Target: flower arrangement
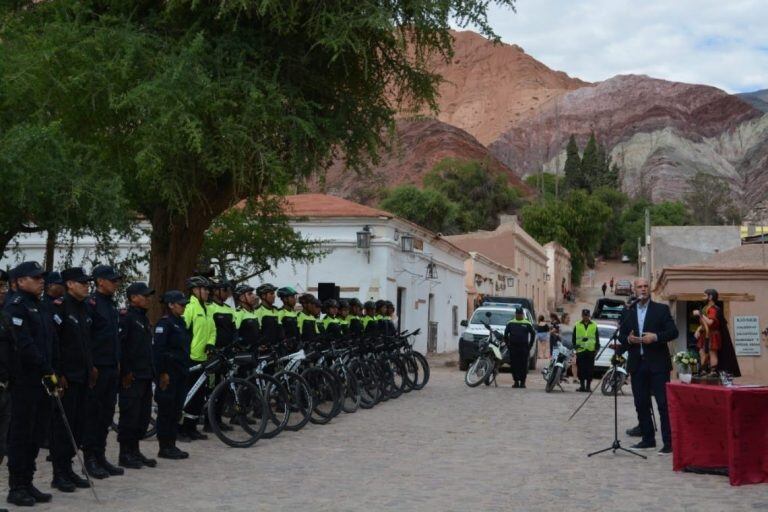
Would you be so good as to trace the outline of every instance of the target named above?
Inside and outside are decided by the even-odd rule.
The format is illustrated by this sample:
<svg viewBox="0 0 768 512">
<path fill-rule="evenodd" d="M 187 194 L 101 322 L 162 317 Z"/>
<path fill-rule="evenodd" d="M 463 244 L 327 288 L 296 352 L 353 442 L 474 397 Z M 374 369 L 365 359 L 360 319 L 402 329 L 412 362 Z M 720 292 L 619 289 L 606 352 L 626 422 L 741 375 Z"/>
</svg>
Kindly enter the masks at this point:
<svg viewBox="0 0 768 512">
<path fill-rule="evenodd" d="M 676 365 L 682 381 L 689 382 L 690 375 L 693 374 L 699 363 L 699 356 L 694 352 L 680 351 L 673 356 L 673 361 Z M 685 379 L 681 378 L 684 373 L 688 377 Z"/>
</svg>

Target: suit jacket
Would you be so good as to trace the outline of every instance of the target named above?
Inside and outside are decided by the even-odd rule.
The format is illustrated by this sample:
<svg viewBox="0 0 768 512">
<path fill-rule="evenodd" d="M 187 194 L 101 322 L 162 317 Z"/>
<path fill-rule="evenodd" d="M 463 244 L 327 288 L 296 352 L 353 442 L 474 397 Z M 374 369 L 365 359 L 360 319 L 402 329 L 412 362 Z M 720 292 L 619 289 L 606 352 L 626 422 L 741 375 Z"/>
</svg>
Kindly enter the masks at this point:
<svg viewBox="0 0 768 512">
<path fill-rule="evenodd" d="M 652 301 L 649 301 L 644 323 L 642 330 L 638 324 L 636 305 L 627 310 L 624 317 L 619 335 L 619 341 L 622 345 L 620 353 L 628 352 L 627 363 L 627 368 L 631 375 L 636 371 L 642 358 L 646 361 L 652 372 L 668 372 L 672 370 L 672 365 L 668 343 L 678 337 L 678 330 L 672 317 L 668 306 Z M 655 333 L 658 339 L 654 342 L 642 345 L 642 353 L 639 344 L 629 344 L 628 337 L 633 330 L 636 336 L 641 332 L 646 333 Z"/>
</svg>

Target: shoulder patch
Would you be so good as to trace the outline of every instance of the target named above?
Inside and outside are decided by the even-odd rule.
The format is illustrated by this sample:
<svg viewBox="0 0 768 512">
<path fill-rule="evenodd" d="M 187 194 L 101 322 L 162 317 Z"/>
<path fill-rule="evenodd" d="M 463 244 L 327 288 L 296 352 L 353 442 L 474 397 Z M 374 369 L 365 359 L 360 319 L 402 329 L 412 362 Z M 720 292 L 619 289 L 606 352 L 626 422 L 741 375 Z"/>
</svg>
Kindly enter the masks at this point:
<svg viewBox="0 0 768 512">
<path fill-rule="evenodd" d="M 96 299 L 92 297 L 91 296 L 88 300 L 88 303 L 92 306 L 96 306 Z"/>
<path fill-rule="evenodd" d="M 21 304 L 23 300 L 23 297 L 20 295 L 16 295 L 13 300 L 12 303 L 15 304 Z"/>
<path fill-rule="evenodd" d="M 24 321 L 23 320 L 22 318 L 17 317 L 13 316 L 15 317 L 12 317 L 12 321 L 13 325 L 18 326 L 22 326 Z"/>
<path fill-rule="evenodd" d="M 155 333 L 160 334 L 161 334 L 165 331 L 164 330 L 163 326 L 157 326 L 155 329 Z"/>
<path fill-rule="evenodd" d="M 53 316 L 53 320 L 59 325 L 61 325 L 62 321 L 62 319 L 58 314 L 54 314 Z"/>
</svg>

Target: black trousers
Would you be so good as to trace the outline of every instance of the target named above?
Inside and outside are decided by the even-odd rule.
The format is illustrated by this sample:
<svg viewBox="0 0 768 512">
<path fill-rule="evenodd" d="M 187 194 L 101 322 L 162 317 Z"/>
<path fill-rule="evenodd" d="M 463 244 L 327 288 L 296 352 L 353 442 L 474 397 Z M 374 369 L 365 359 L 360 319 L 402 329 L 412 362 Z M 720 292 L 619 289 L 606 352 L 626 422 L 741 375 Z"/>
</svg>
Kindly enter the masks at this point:
<svg viewBox="0 0 768 512">
<path fill-rule="evenodd" d="M 61 398 L 62 404 L 73 435 L 78 446 L 82 444 L 86 415 L 86 405 L 88 390 L 86 383 L 79 383 L 68 381 L 68 387 Z M 58 407 L 54 407 L 51 425 L 50 448 L 51 459 L 55 470 L 71 467 L 71 462 L 75 452 L 68 434 L 62 417 Z"/>
<path fill-rule="evenodd" d="M 208 390 L 208 384 L 207 379 L 200 387 L 184 409 L 184 418 L 183 425 L 185 429 L 196 428 L 200 418 L 203 414 L 203 409 Z M 201 375 L 200 371 L 189 373 L 186 379 L 185 394 L 189 392 Z"/>
<path fill-rule="evenodd" d="M 107 438 L 114 416 L 118 390 L 118 373 L 116 367 L 97 367 L 99 374 L 95 386 L 88 390 L 86 404 L 86 417 L 83 445 L 85 453 L 96 455 L 103 455 L 105 451 Z"/>
<path fill-rule="evenodd" d="M 578 369 L 577 376 L 580 381 L 588 380 L 589 381 L 593 379 L 594 369 L 595 351 L 583 351 L 577 353 L 576 360 Z"/>
<path fill-rule="evenodd" d="M 129 388 L 125 389 L 120 385 L 119 399 L 118 443 L 129 443 L 143 439 L 147 431 L 150 422 L 152 407 L 152 379 L 136 379 Z"/>
<path fill-rule="evenodd" d="M 27 382 L 21 381 L 14 384 L 11 391 L 11 417 L 8 436 L 8 467 L 10 476 L 15 479 L 18 483 L 27 484 L 31 483 L 36 469 L 36 459 L 39 453 L 40 441 L 47 437 L 51 419 L 52 403 L 43 386 L 40 382 Z"/>
<path fill-rule="evenodd" d="M 11 394 L 9 389 L 5 388 L 5 389 L 0 390 L 0 459 L 3 459 L 7 453 L 7 444 L 8 432 L 11 415 Z"/>
<path fill-rule="evenodd" d="M 631 383 L 636 410 L 642 434 L 642 439 L 647 442 L 655 442 L 655 436 L 651 412 L 652 403 L 651 397 L 655 397 L 660 420 L 662 440 L 665 445 L 671 445 L 671 432 L 668 413 L 666 390 L 666 383 L 670 381 L 670 375 L 668 371 L 652 372 L 646 361 L 641 360 L 635 372 L 631 374 Z"/>
<path fill-rule="evenodd" d="M 158 406 L 156 422 L 157 432 L 158 441 L 175 441 L 177 437 L 179 421 L 181 417 L 185 398 L 188 390 L 186 376 L 182 370 L 176 369 L 171 369 L 168 374 L 169 376 L 169 384 L 165 390 L 156 387 L 155 392 L 155 400 Z"/>
<path fill-rule="evenodd" d="M 525 383 L 528 370 L 528 362 L 529 350 L 527 345 L 509 345 L 509 351 L 510 363 L 513 379 L 522 383 Z"/>
</svg>

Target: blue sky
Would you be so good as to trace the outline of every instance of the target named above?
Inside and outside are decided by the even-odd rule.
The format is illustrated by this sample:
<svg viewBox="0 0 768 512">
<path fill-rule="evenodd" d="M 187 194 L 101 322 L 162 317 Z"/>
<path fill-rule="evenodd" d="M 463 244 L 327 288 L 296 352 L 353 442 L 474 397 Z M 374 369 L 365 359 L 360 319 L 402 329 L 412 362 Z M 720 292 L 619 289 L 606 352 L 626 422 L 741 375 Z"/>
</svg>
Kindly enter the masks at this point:
<svg viewBox="0 0 768 512">
<path fill-rule="evenodd" d="M 518 44 L 530 55 L 553 68 L 588 81 L 600 81 L 618 74 L 643 74 L 675 81 L 712 85 L 730 92 L 744 92 L 768 88 L 768 0 L 517 0 L 515 13 L 509 9 L 491 8 L 490 23 L 505 42 Z"/>
</svg>

